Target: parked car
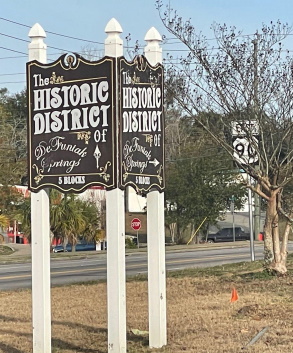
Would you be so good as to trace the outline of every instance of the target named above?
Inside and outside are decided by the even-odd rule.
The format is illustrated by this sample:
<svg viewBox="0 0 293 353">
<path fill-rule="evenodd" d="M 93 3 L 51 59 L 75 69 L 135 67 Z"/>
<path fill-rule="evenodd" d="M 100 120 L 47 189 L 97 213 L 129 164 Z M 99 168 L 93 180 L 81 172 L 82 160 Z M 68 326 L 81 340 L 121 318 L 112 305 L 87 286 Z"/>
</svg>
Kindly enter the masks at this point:
<svg viewBox="0 0 293 353">
<path fill-rule="evenodd" d="M 77 245 L 76 243 L 75 251 L 92 251 L 96 250 L 96 244 L 94 243 L 78 243 Z"/>
<path fill-rule="evenodd" d="M 53 248 L 53 252 L 56 253 L 60 252 L 64 252 L 64 246 L 62 245 L 57 245 Z M 72 251 L 72 247 L 71 244 L 67 244 L 66 247 L 65 252 L 70 252 Z"/>
<path fill-rule="evenodd" d="M 95 251 L 96 249 L 96 244 L 94 243 L 77 243 L 75 247 L 75 251 Z M 62 245 L 58 245 L 53 248 L 53 252 L 56 253 L 60 252 L 64 252 L 64 246 Z M 67 244 L 65 252 L 72 252 L 72 246 L 71 244 Z"/>
<path fill-rule="evenodd" d="M 216 233 L 214 234 L 209 234 L 207 238 L 207 242 L 209 243 L 222 242 L 231 242 L 234 240 L 233 237 L 233 227 L 226 227 L 228 228 L 223 228 Z M 239 241 L 250 240 L 250 235 L 248 231 L 247 231 L 242 227 L 235 227 L 235 241 Z"/>
</svg>

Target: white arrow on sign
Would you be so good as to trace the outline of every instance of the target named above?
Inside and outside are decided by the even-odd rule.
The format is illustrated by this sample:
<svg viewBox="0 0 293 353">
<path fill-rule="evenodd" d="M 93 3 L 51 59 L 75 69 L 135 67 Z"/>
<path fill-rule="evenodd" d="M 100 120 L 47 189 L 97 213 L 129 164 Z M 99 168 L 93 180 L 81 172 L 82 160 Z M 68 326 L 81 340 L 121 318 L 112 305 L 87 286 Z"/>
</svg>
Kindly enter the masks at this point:
<svg viewBox="0 0 293 353">
<path fill-rule="evenodd" d="M 156 158 L 152 161 L 149 161 L 149 163 L 154 164 L 155 168 L 159 163 L 159 162 Z"/>
</svg>

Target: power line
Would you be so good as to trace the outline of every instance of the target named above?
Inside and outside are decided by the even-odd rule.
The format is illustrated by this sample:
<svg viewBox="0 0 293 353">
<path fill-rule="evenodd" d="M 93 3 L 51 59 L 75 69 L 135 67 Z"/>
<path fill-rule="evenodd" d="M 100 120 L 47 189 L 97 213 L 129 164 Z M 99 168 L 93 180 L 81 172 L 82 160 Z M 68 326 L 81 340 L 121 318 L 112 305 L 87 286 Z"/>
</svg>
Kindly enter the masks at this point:
<svg viewBox="0 0 293 353">
<path fill-rule="evenodd" d="M 0 74 L 0 76 L 9 76 L 18 75 L 22 75 L 26 73 L 9 73 L 11 74 L 8 73 L 6 74 Z"/>
<path fill-rule="evenodd" d="M 64 37 L 70 39 L 86 42 L 97 44 L 99 44 L 103 45 L 104 43 L 96 41 L 85 39 L 80 38 L 66 35 L 46 30 L 45 32 L 51 34 L 58 36 Z M 6 21 L 21 26 L 28 28 L 31 28 L 31 26 L 14 21 L 1 17 L 0 16 L 0 20 Z"/>
<path fill-rule="evenodd" d="M 87 39 L 75 37 L 55 32 L 46 30 L 45 32 L 51 34 L 75 40 L 92 43 L 103 45 L 105 43 Z M 18 22 L 14 21 L 1 17 L 0 16 L 0 20 L 2 20 L 11 23 L 28 28 L 31 28 L 31 26 Z M 250 34 L 241 34 L 235 35 L 235 37 L 233 38 L 246 37 L 255 37 L 257 33 L 254 33 Z M 178 38 L 176 37 L 171 37 L 169 38 L 165 37 L 166 42 L 167 41 L 172 40 L 178 40 Z M 204 40 L 210 41 L 218 39 L 215 37 L 213 38 L 204 38 Z M 279 33 L 279 35 L 289 35 L 287 36 L 293 35 L 293 33 Z M 172 44 L 176 44 L 179 42 L 175 42 L 173 43 L 169 43 Z M 274 33 L 269 33 L 270 35 L 274 35 Z"/>
<path fill-rule="evenodd" d="M 3 57 L 0 57 L 0 60 L 11 59 L 25 58 L 29 57 L 28 56 L 27 52 L 26 55 L 20 56 Z M 47 53 L 47 56 L 56 56 L 62 54 L 63 52 L 63 51 L 62 49 L 62 53 L 58 52 L 59 53 Z M 8 50 L 14 51 L 15 50 L 7 49 L 9 48 L 0 47 L 1 48 Z"/>
<path fill-rule="evenodd" d="M 5 57 L 0 57 L 0 60 L 5 60 L 10 59 L 8 60 L 12 59 L 27 58 L 27 53 L 26 55 L 20 56 Z M 0 47 L 1 48 L 5 49 L 7 48 Z M 6 49 L 9 50 L 11 49 Z"/>
<path fill-rule="evenodd" d="M 27 54 L 23 52 L 15 50 L 0 46 L 0 49 L 2 49 L 13 52 L 21 54 L 25 54 L 27 57 Z"/>
<path fill-rule="evenodd" d="M 91 43 L 97 44 L 104 45 L 104 43 L 87 39 L 70 36 L 63 34 L 55 32 L 50 31 L 46 31 L 46 33 L 52 34 L 58 36 L 75 40 Z M 1 20 L 21 26 L 28 28 L 31 28 L 31 26 L 21 23 L 14 21 L 1 17 L 0 16 L 0 20 Z M 253 33 L 255 34 L 239 34 L 234 36 L 234 38 L 244 37 L 255 37 L 257 33 Z M 0 34 L 14 39 L 15 39 L 27 42 L 30 40 L 26 40 L 8 35 L 1 33 Z M 178 39 L 177 37 L 171 37 L 169 38 L 165 37 L 165 41 L 175 40 L 179 40 Z M 217 40 L 216 36 L 213 38 L 203 38 L 204 40 L 209 41 Z M 293 35 L 293 33 L 277 33 L 280 35 L 289 36 Z M 180 43 L 183 43 L 180 41 L 176 42 L 170 43 L 165 43 L 171 45 L 172 45 Z M 59 50 L 65 50 L 60 48 L 52 47 L 48 46 L 48 48 L 51 48 Z M 190 51 L 188 50 L 169 50 L 172 51 Z M 270 35 L 275 35 L 275 33 L 266 33 Z M 65 51 L 71 52 L 72 51 L 68 50 Z M 212 48 L 215 49 L 220 49 L 218 48 Z M 127 47 L 130 48 L 134 48 L 132 47 Z"/>
<path fill-rule="evenodd" d="M 47 31 L 49 33 L 63 37 L 69 38 L 77 40 L 84 41 L 97 44 L 104 44 L 104 43 L 93 41 L 65 35 L 53 32 Z M 21 41 L 28 43 L 30 43 L 30 41 L 17 37 L 9 35 L 4 33 L 0 33 L 0 35 L 13 39 Z M 169 49 L 165 51 L 172 52 L 189 52 L 192 50 L 188 49 Z M 67 50 L 67 49 L 50 46 L 48 44 L 47 48 L 55 49 L 62 52 L 72 52 L 72 50 Z M 22 24 L 3 18 L 0 17 L 0 20 L 2 20 L 17 24 L 29 28 L 30 26 Z M 25 53 L 18 51 L 2 47 L 0 47 L 0 48 L 14 52 L 22 54 L 26 54 Z M 215 48 L 205 48 L 205 51 L 211 51 L 220 50 L 223 48 L 217 48 L 213 47 Z M 235 37 L 246 37 L 253 36 L 255 35 L 239 35 Z M 175 42 L 171 43 L 166 43 L 166 45 L 178 45 L 176 44 L 178 43 Z M 282 52 L 290 52 L 292 51 L 286 50 L 282 50 Z M 177 42 L 183 45 L 185 44 L 181 41 Z M 211 40 L 216 40 L 216 38 L 212 38 L 214 39 L 208 39 Z M 129 48 L 133 48 L 131 47 L 126 47 L 126 49 Z M 287 34 L 289 35 L 293 35 L 293 34 Z M 140 46 L 139 49 L 141 48 Z"/>
<path fill-rule="evenodd" d="M 26 81 L 7 81 L 5 82 L 0 82 L 1 85 L 6 84 L 13 84 L 26 83 Z"/>
<path fill-rule="evenodd" d="M 12 36 L 4 33 L 0 33 L 0 35 L 10 38 L 25 42 L 29 43 L 30 41 L 29 40 L 21 39 L 22 38 Z"/>
<path fill-rule="evenodd" d="M 10 38 L 20 41 L 27 42 L 25 43 L 30 43 L 30 41 L 28 40 L 23 39 L 18 37 L 12 36 L 4 33 L 0 33 L 0 35 Z M 49 48 L 58 50 L 65 52 L 72 52 L 71 50 L 63 49 L 65 48 L 61 49 L 56 47 L 51 46 L 47 46 L 47 48 Z M 22 52 L 11 50 L 12 51 L 23 54 L 25 53 Z M 4 48 L 2 49 L 5 49 L 9 50 L 11 49 Z"/>
</svg>

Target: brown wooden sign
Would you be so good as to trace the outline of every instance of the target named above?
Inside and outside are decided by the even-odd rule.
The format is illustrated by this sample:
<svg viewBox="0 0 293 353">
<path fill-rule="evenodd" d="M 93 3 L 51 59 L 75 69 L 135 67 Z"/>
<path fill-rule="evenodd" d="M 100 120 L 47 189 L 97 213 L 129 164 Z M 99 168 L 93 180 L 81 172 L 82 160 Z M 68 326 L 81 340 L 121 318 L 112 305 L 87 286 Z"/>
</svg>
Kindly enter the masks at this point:
<svg viewBox="0 0 293 353">
<path fill-rule="evenodd" d="M 63 192 L 81 192 L 92 185 L 99 185 L 109 189 L 116 187 L 115 143 L 116 137 L 115 131 L 114 96 L 114 62 L 113 58 L 106 57 L 99 61 L 91 62 L 75 54 L 67 54 L 50 64 L 42 64 L 36 61 L 27 63 L 28 115 L 28 169 L 29 189 L 34 192 L 46 187 L 56 188 Z"/>
<path fill-rule="evenodd" d="M 163 192 L 165 186 L 164 167 L 164 129 L 163 106 L 163 67 L 159 64 L 154 67 L 150 65 L 144 56 L 138 56 L 132 62 L 128 62 L 125 58 L 120 58 L 119 63 L 120 88 L 119 92 L 120 100 L 120 119 L 119 124 L 120 132 L 119 151 L 120 161 L 119 165 L 120 173 L 120 187 L 133 186 L 138 192 L 145 193 L 153 188 Z"/>
</svg>

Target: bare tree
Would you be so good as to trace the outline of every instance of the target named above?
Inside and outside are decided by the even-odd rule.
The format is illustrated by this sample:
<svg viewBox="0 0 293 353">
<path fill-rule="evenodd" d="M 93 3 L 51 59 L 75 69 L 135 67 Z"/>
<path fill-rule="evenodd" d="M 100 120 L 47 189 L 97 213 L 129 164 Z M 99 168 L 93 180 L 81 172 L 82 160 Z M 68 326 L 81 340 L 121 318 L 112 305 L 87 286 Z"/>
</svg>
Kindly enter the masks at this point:
<svg viewBox="0 0 293 353">
<path fill-rule="evenodd" d="M 209 41 L 201 33 L 197 33 L 190 20 L 184 21 L 176 12 L 169 8 L 164 12 L 162 0 L 157 0 L 157 7 L 163 23 L 169 32 L 178 39 L 184 50 L 183 55 L 175 60 L 170 54 L 166 61 L 166 84 L 173 93 L 174 99 L 187 115 L 194 118 L 227 152 L 239 167 L 244 171 L 242 181 L 246 186 L 263 198 L 267 204 L 264 232 L 265 264 L 267 269 L 276 274 L 286 274 L 287 247 L 289 231 L 293 221 L 292 205 L 287 201 L 288 185 L 292 182 L 293 136 L 292 110 L 293 78 L 293 62 L 289 52 L 284 50 L 282 43 L 291 31 L 291 26 L 278 22 L 265 25 L 252 36 L 245 36 L 234 27 L 229 27 L 213 23 L 214 41 Z M 245 140 L 236 150 L 232 143 L 232 126 L 236 124 L 241 129 L 240 139 Z M 283 234 L 280 234 L 280 217 L 285 218 L 287 222 Z"/>
<path fill-rule="evenodd" d="M 1 150 L 0 159 L 0 184 L 9 185 L 19 184 L 22 177 L 26 175 L 26 138 L 27 140 L 26 131 L 26 95 L 24 91 L 13 95 L 9 94 L 8 90 L 4 88 L 5 89 L 0 89 L 0 152 Z"/>
</svg>

